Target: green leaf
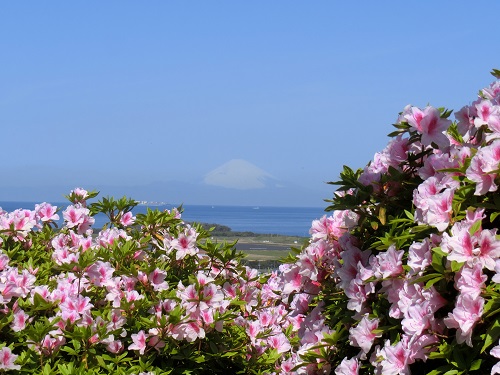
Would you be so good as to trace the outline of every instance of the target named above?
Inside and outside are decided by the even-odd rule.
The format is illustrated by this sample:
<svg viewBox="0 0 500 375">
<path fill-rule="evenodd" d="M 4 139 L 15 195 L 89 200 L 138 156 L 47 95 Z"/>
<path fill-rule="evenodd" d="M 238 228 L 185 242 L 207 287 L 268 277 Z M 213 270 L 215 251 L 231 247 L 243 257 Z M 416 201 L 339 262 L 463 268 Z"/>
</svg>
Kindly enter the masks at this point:
<svg viewBox="0 0 500 375">
<path fill-rule="evenodd" d="M 441 248 L 442 247 L 436 247 L 432 248 L 432 251 L 441 255 L 442 256 L 447 256 L 447 253 L 444 252 Z"/>
<path fill-rule="evenodd" d="M 380 221 L 381 224 L 384 225 L 386 224 L 386 208 L 382 206 L 379 207 L 379 212 L 378 217 Z"/>
<path fill-rule="evenodd" d="M 96 358 L 98 363 L 101 367 L 106 368 L 107 366 L 105 362 L 101 356 L 97 356 Z"/>
<path fill-rule="evenodd" d="M 467 369 L 467 365 L 466 360 L 465 360 L 463 351 L 457 346 L 453 348 L 453 358 L 456 363 L 457 367 L 464 370 Z"/>
<path fill-rule="evenodd" d="M 217 346 L 213 341 L 209 341 L 209 345 L 212 352 L 213 353 L 217 353 L 219 352 L 219 348 Z"/>
<path fill-rule="evenodd" d="M 60 350 L 66 352 L 71 355 L 77 356 L 78 354 L 79 353 L 72 348 L 68 346 L 65 346 L 60 349 Z"/>
<path fill-rule="evenodd" d="M 458 272 L 463 267 L 464 263 L 465 262 L 461 262 L 453 261 L 451 263 L 451 270 L 454 272 Z"/>
<path fill-rule="evenodd" d="M 482 224 L 481 220 L 477 220 L 470 228 L 469 230 L 469 234 L 472 236 L 480 229 Z"/>
<path fill-rule="evenodd" d="M 487 349 L 494 343 L 497 342 L 497 341 L 500 336 L 500 317 L 498 317 L 487 330 L 485 335 L 483 347 L 481 349 L 481 353 L 482 353 Z"/>
<path fill-rule="evenodd" d="M 470 367 L 469 370 L 474 371 L 479 370 L 481 366 L 482 362 L 482 359 L 478 359 L 472 362 Z"/>
<path fill-rule="evenodd" d="M 433 248 L 432 257 L 432 262 L 431 264 L 434 270 L 442 274 L 445 272 L 445 269 L 443 265 L 443 259 L 444 257 L 441 252 L 436 251 L 435 252 Z"/>
<path fill-rule="evenodd" d="M 414 216 L 410 211 L 406 210 L 404 210 L 404 212 L 408 219 L 412 220 L 413 222 L 414 220 Z"/>
<path fill-rule="evenodd" d="M 428 281 L 425 286 L 425 289 L 429 289 L 430 287 L 444 278 L 442 275 L 441 277 L 435 278 Z"/>
<path fill-rule="evenodd" d="M 457 370 L 452 367 L 454 366 L 448 365 L 443 365 L 445 366 L 441 366 L 427 373 L 427 375 L 441 375 L 449 371 L 455 371 Z"/>
<path fill-rule="evenodd" d="M 48 363 L 46 363 L 43 368 L 43 375 L 50 375 L 52 374 L 52 370 L 50 364 Z"/>
<path fill-rule="evenodd" d="M 443 278 L 443 274 L 439 273 L 432 273 L 419 277 L 412 281 L 412 284 L 422 283 L 435 278 Z"/>
</svg>

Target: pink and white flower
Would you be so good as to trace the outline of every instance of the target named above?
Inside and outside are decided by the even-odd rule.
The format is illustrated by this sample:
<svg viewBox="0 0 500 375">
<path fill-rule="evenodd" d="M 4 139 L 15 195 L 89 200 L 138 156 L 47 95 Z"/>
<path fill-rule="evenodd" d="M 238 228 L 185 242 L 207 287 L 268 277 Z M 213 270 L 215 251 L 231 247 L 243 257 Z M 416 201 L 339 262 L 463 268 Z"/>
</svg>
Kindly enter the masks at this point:
<svg viewBox="0 0 500 375">
<path fill-rule="evenodd" d="M 20 370 L 22 366 L 18 365 L 14 364 L 14 363 L 18 357 L 18 355 L 13 354 L 10 348 L 8 347 L 4 347 L 0 349 L 0 369 L 3 370 Z"/>
<path fill-rule="evenodd" d="M 457 342 L 460 344 L 465 342 L 467 345 L 472 347 L 472 331 L 475 325 L 481 318 L 485 300 L 481 297 L 474 297 L 467 294 L 460 294 L 457 299 L 453 312 L 448 314 L 448 317 L 444 319 L 444 322 L 448 328 L 455 328 L 457 331 L 456 335 L 457 337 Z"/>
<path fill-rule="evenodd" d="M 449 141 L 444 133 L 451 124 L 451 121 L 447 119 L 441 118 L 439 111 L 435 108 L 428 106 L 422 110 L 416 107 L 411 107 L 408 112 L 404 117 L 407 122 L 412 126 L 412 128 L 422 134 L 422 139 L 421 141 L 423 145 L 428 146 L 434 143 L 439 147 L 449 146 Z"/>
</svg>

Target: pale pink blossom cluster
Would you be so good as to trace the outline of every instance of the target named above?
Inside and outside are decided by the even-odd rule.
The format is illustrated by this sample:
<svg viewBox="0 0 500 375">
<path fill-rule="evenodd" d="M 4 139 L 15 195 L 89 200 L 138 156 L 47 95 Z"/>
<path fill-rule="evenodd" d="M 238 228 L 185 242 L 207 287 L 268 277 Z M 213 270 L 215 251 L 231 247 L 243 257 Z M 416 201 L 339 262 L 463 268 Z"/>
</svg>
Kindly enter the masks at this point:
<svg viewBox="0 0 500 375">
<path fill-rule="evenodd" d="M 411 365 L 418 360 L 426 361 L 443 337 L 455 334 L 457 343 L 473 346 L 474 329 L 482 321 L 487 298 L 486 285 L 500 282 L 500 243 L 496 229 L 483 229 L 481 224 L 486 217 L 482 208 L 469 209 L 464 217 L 456 218 L 453 205 L 457 190 L 469 182 L 475 184 L 474 195 L 480 196 L 497 191 L 500 166 L 500 81 L 496 81 L 489 87 L 483 90 L 479 99 L 456 114 L 459 138 L 446 132 L 452 121 L 442 117 L 437 109 L 430 107 L 422 109 L 411 106 L 406 107 L 398 120 L 400 124 L 408 124 L 410 129 L 421 136 L 410 144 L 400 136 L 392 141 L 384 151 L 375 155 L 374 161 L 365 168 L 358 182 L 374 188 L 373 193 L 391 195 L 391 191 L 381 184 L 382 177 L 391 167 L 404 172 L 407 159 L 419 152 L 422 163 L 421 167 L 409 172 L 423 180 L 413 193 L 414 221 L 420 225 L 436 228 L 438 233 L 400 250 L 393 245 L 380 253 L 364 249 L 347 233 L 339 238 L 339 255 L 334 274 L 338 285 L 348 299 L 347 305 L 356 324 L 349 330 L 350 345 L 361 348 L 357 357 L 345 357 L 335 370 L 335 374 L 359 374 L 363 362 L 367 360 L 378 374 L 410 374 Z M 451 273 L 453 262 L 455 292 L 450 302 L 431 285 L 425 285 L 435 271 L 432 267 L 434 250 L 446 261 L 442 266 Z M 399 339 L 394 342 L 387 339 L 381 340 L 382 332 L 378 328 L 381 323 L 370 303 L 381 298 L 385 299 L 390 303 L 388 313 L 391 318 L 399 320 Z M 500 358 L 498 345 L 490 351 L 492 356 Z M 447 306 L 450 312 L 444 317 L 437 311 Z M 492 369 L 492 374 L 500 373 L 498 364 Z"/>
<path fill-rule="evenodd" d="M 129 351 L 141 356 L 153 351 L 160 352 L 171 339 L 190 343 L 203 340 L 212 332 L 222 333 L 226 324 L 234 324 L 243 329 L 248 338 L 245 349 L 249 357 L 262 355 L 273 349 L 278 355 L 275 367 L 276 373 L 293 373 L 292 369 L 303 364 L 295 373 L 302 374 L 316 372 L 319 364 L 325 372 L 329 367 L 328 363 L 319 359 L 317 363 L 309 363 L 305 359 L 309 352 L 321 353 L 318 345 L 325 336 L 332 333 L 323 315 L 324 306 L 313 301 L 320 290 L 320 285 L 333 275 L 339 252 L 338 240 L 356 224 L 357 216 L 349 212 L 339 212 L 329 218 L 325 217 L 313 223 L 313 238 L 294 263 L 282 265 L 279 271 L 265 277 L 247 266 L 241 274 L 235 260 L 222 263 L 200 251 L 197 244 L 198 234 L 194 227 L 183 223 L 177 224 L 174 232 L 165 232 L 150 243 L 163 253 L 156 259 L 148 259 L 148 249 L 130 236 L 126 230 L 112 225 L 94 235 L 92 227 L 94 220 L 85 200 L 88 195 L 84 189 L 77 189 L 71 193 L 74 203 L 63 210 L 64 225 L 44 244 L 57 270 L 47 284 L 37 280 L 37 269 L 21 269 L 11 266 L 9 256 L 0 250 L 0 307 L 4 313 L 13 313 L 10 328 L 13 332 L 23 332 L 35 318 L 19 307 L 18 303 L 43 304 L 48 308 L 46 315 L 52 327 L 40 340 L 28 343 L 29 348 L 41 356 L 52 356 L 68 344 L 66 332 L 74 327 L 91 330 L 93 334 L 89 344 L 99 346 L 111 354 L 120 354 Z M 29 248 L 30 233 L 58 219 L 56 207 L 45 203 L 36 206 L 36 211 L 18 210 L 12 213 L 1 212 L 0 217 L 8 229 L 1 236 L 8 241 L 21 242 Z M 158 297 L 156 304 L 147 311 L 154 324 L 153 328 L 133 330 L 127 322 L 127 315 L 141 308 L 147 292 Z M 151 267 L 149 261 L 182 267 L 183 262 L 194 262 L 201 268 L 188 280 L 172 284 L 167 281 L 169 274 L 160 267 Z M 148 269 L 143 269 L 138 265 L 132 265 L 133 272 L 122 269 L 125 265 L 113 260 L 113 252 L 126 245 L 138 248 L 131 261 L 146 262 Z M 14 362 L 17 357 L 8 347 L 3 347 L 5 369 L 20 369 Z M 120 224 L 124 227 L 135 222 L 135 217 L 122 214 Z M 107 255 L 87 263 L 88 254 L 102 253 Z M 97 313 L 105 305 L 111 312 L 104 317 Z M 175 313 L 177 318 L 171 321 L 171 315 Z M 180 220 L 180 213 L 175 213 L 176 219 Z"/>
<path fill-rule="evenodd" d="M 16 240 L 21 241 L 25 239 L 30 231 L 34 228 L 37 223 L 37 218 L 36 212 L 24 209 L 18 209 L 14 211 L 9 213 L 4 211 L 0 211 L 0 233 L 4 234 L 8 236 L 12 236 Z"/>
<path fill-rule="evenodd" d="M 391 167 L 397 170 L 401 170 L 400 164 L 406 160 L 408 151 L 409 151 L 411 145 L 409 144 L 408 139 L 398 136 L 390 141 L 384 150 L 375 154 L 373 160 L 365 168 L 359 179 L 359 182 L 368 186 L 372 186 L 375 192 L 380 192 L 384 191 L 388 194 L 392 195 L 397 194 L 398 186 L 385 186 L 380 183 L 382 175 L 388 172 Z"/>
<path fill-rule="evenodd" d="M 344 238 L 356 224 L 359 216 L 347 210 L 336 212 L 331 216 L 312 221 L 310 243 L 297 255 L 295 263 L 282 264 L 277 272 L 272 273 L 265 284 L 259 285 L 254 282 L 240 284 L 240 289 L 251 289 L 252 294 L 247 305 L 247 314 L 243 315 L 238 321 L 246 330 L 251 339 L 250 353 L 262 353 L 269 349 L 275 349 L 280 353 L 286 354 L 276 366 L 276 373 L 289 374 L 307 374 L 330 373 L 331 366 L 326 358 L 322 358 L 321 353 L 333 353 L 336 348 L 323 339 L 335 332 L 328 326 L 324 312 L 325 305 L 314 300 L 319 295 L 323 286 L 335 276 L 340 250 L 339 238 Z M 260 306 L 251 301 L 256 299 L 263 301 Z M 298 341 L 299 345 L 294 347 L 291 341 Z M 308 358 L 312 355 L 317 359 L 312 362 Z"/>
</svg>

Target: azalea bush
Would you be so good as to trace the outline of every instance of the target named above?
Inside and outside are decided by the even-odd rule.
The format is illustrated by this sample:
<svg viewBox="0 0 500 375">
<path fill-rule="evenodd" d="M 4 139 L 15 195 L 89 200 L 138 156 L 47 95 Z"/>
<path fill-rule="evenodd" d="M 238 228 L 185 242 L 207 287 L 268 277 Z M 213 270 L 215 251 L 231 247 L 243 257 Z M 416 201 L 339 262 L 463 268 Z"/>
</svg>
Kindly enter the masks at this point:
<svg viewBox="0 0 500 375">
<path fill-rule="evenodd" d="M 133 215 L 134 201 L 125 197 L 117 200 L 109 197 L 95 201 L 97 194 L 78 187 L 67 196 L 70 202 L 66 207 L 57 207 L 45 202 L 37 205 L 32 210 L 20 208 L 10 212 L 0 211 L 0 370 L 31 374 L 214 374 L 223 373 L 256 374 L 289 373 L 298 368 L 317 369 L 318 363 L 307 364 L 305 355 L 331 332 L 316 301 L 320 289 L 318 283 L 308 283 L 297 274 L 290 284 L 286 265 L 281 272 L 261 274 L 241 262 L 243 255 L 235 250 L 234 243 L 213 243 L 210 232 L 201 225 L 183 222 L 180 209 L 161 211 L 147 210 L 146 214 Z M 109 221 L 101 228 L 93 228 L 97 214 L 106 216 Z"/>
<path fill-rule="evenodd" d="M 198 225 L 185 223 L 178 210 L 160 212 L 148 210 L 147 214 L 134 216 L 131 211 L 136 204 L 133 200 L 106 198 L 90 204 L 96 193 L 77 188 L 68 197 L 71 203 L 66 208 L 59 208 L 47 203 L 36 205 L 34 210 L 22 209 L 0 213 L 0 370 L 31 374 L 178 374 L 236 373 L 253 374 L 274 371 L 278 359 L 286 356 L 291 347 L 290 340 L 294 335 L 289 323 L 280 322 L 282 313 L 278 308 L 270 316 L 268 302 L 259 296 L 266 277 L 240 263 L 241 254 L 236 253 L 233 244 L 217 244 L 210 241 L 210 233 Z M 109 222 L 94 232 L 94 216 L 98 213 L 107 215 Z M 257 331 L 253 321 L 260 318 L 270 328 Z"/>
<path fill-rule="evenodd" d="M 454 121 L 450 120 L 451 112 L 443 108 L 407 106 L 399 115 L 389 143 L 365 168 L 356 170 L 344 166 L 340 181 L 331 183 L 339 186 L 328 208 L 334 214 L 313 223 L 311 242 L 282 271 L 289 283 L 297 286 L 297 293 L 307 292 L 303 285 L 315 285 L 319 288 L 313 300 L 330 330 L 318 344 L 302 356 L 303 363 L 309 363 L 310 373 L 327 372 L 338 374 L 437 374 L 500 373 L 500 238 L 497 232 L 500 221 L 500 196 L 498 192 L 500 167 L 500 80 L 480 91 L 477 99 L 456 112 Z M 494 71 L 495 78 L 500 78 L 500 71 Z M 303 367 L 294 370 L 301 374 Z"/>
</svg>

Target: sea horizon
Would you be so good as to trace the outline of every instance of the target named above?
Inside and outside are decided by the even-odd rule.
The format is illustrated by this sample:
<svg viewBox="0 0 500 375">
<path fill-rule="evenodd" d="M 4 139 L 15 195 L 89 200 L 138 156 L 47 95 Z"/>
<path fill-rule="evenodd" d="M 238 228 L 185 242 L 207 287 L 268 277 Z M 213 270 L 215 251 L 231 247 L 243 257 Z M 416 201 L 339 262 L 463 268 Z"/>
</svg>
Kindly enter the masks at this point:
<svg viewBox="0 0 500 375">
<path fill-rule="evenodd" d="M 324 208 L 318 207 L 261 206 L 243 205 L 239 206 L 231 205 L 193 205 L 189 204 L 177 205 L 165 202 L 141 201 L 151 204 L 142 204 L 135 206 L 132 211 L 135 215 L 139 213 L 146 213 L 147 208 L 154 209 L 169 209 L 182 207 L 182 219 L 187 222 L 225 225 L 235 232 L 251 232 L 259 234 L 272 234 L 308 237 L 312 221 L 326 215 Z M 0 207 L 8 212 L 21 208 L 33 210 L 36 204 L 43 202 L 15 201 L 0 201 Z M 108 221 L 104 214 L 94 215 L 95 220 L 94 229 L 101 228 Z M 54 202 L 49 202 L 57 206 L 62 212 L 71 202 Z"/>
</svg>

